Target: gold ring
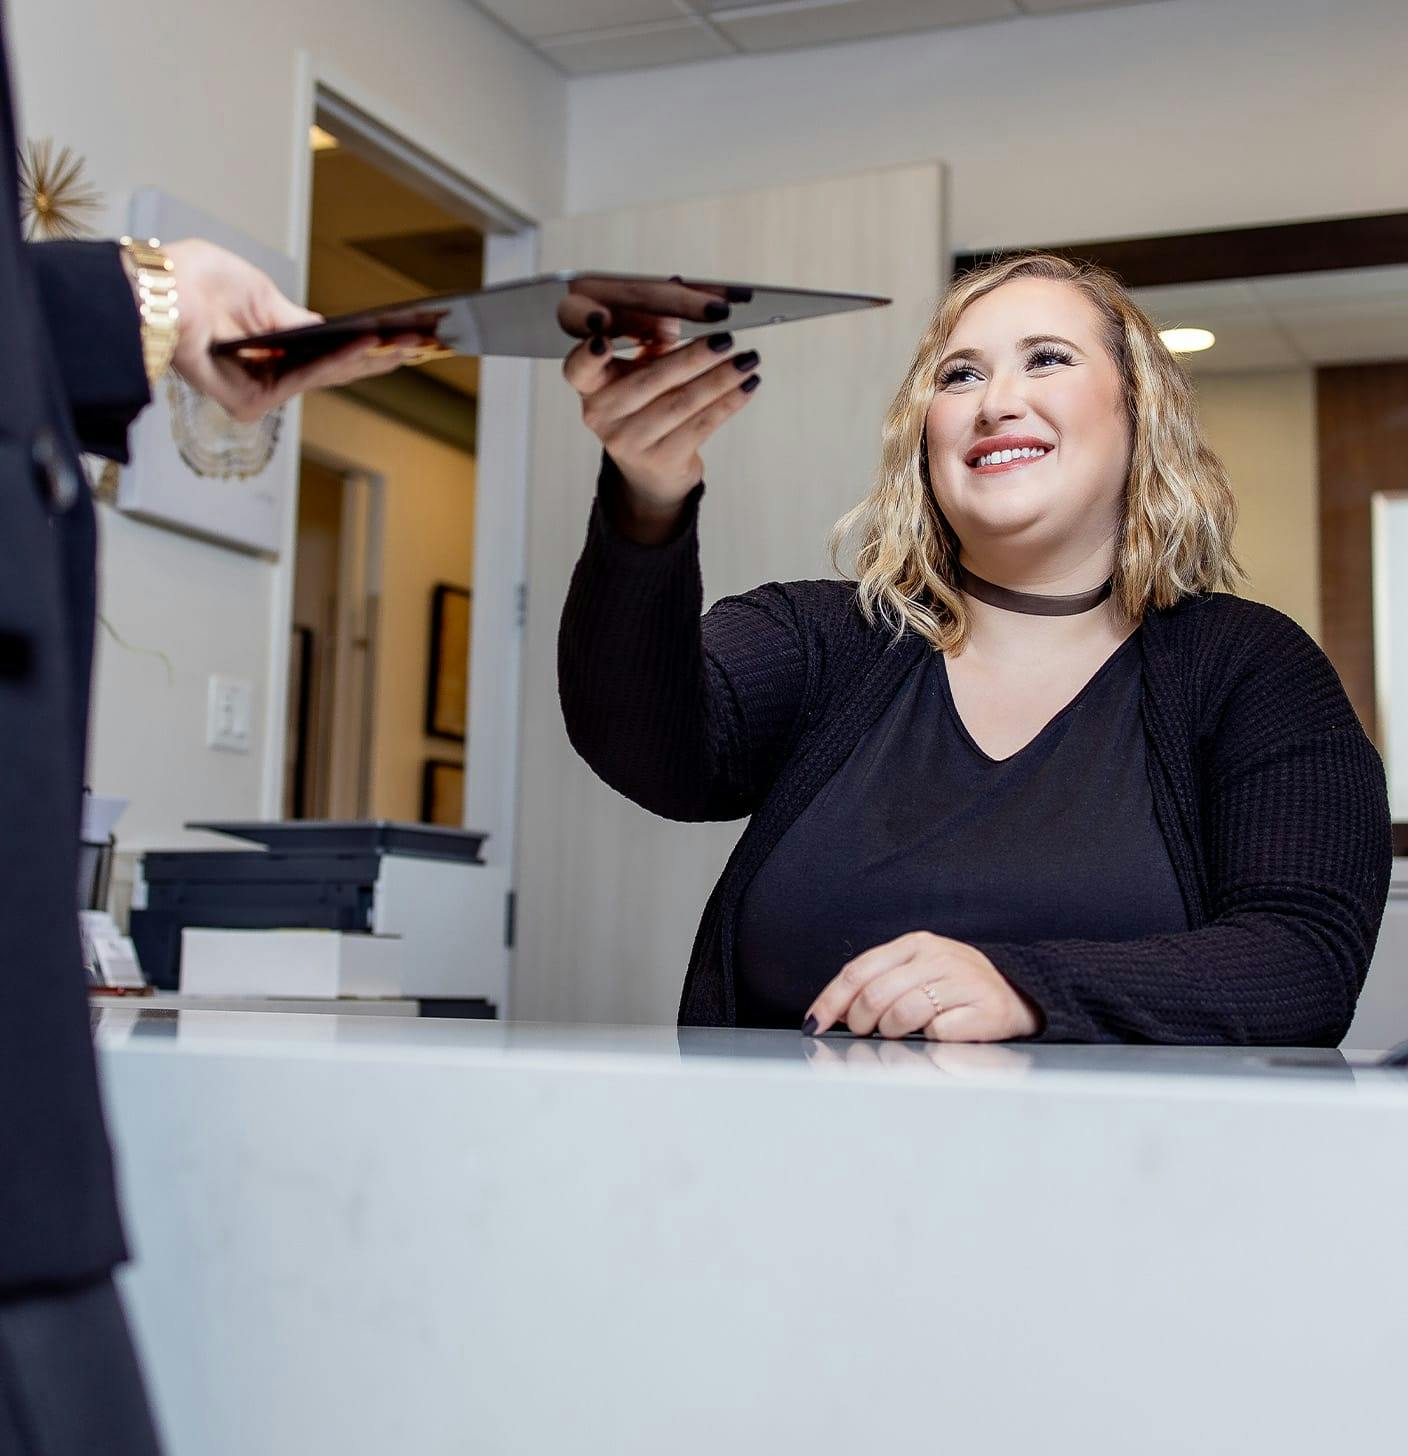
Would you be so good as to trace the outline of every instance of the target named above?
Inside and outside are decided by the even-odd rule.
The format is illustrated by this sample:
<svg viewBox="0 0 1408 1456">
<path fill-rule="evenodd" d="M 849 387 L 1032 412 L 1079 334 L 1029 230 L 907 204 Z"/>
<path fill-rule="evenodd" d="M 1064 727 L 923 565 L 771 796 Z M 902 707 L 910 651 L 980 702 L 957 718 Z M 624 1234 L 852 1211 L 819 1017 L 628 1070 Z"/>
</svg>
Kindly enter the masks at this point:
<svg viewBox="0 0 1408 1456">
<path fill-rule="evenodd" d="M 933 1008 L 936 1017 L 943 1014 L 945 1008 L 937 997 L 934 982 L 924 984 L 922 988 L 930 1003 Z"/>
</svg>

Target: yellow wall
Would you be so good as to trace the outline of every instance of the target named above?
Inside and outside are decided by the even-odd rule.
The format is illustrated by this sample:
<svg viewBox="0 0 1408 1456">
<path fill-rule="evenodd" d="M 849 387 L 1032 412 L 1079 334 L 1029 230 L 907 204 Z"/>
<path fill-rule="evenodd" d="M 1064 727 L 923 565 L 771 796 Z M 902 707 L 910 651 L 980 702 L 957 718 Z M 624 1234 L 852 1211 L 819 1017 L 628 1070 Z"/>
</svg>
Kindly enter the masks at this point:
<svg viewBox="0 0 1408 1456">
<path fill-rule="evenodd" d="M 1239 523 L 1233 544 L 1250 579 L 1240 594 L 1275 607 L 1289 615 L 1318 640 L 1320 628 L 1317 488 L 1317 452 L 1313 371 L 1307 368 L 1202 376 L 1196 380 L 1200 412 L 1210 444 L 1225 462 L 1239 506 Z"/>
<path fill-rule="evenodd" d="M 462 756 L 459 744 L 423 735 L 428 664 L 432 591 L 438 581 L 470 588 L 474 546 L 475 458 L 334 394 L 315 394 L 306 401 L 303 416 L 303 440 L 349 464 L 378 474 L 384 482 L 382 569 L 372 747 L 371 814 L 378 818 L 414 820 L 419 816 L 422 764 L 427 757 L 457 759 Z"/>
</svg>

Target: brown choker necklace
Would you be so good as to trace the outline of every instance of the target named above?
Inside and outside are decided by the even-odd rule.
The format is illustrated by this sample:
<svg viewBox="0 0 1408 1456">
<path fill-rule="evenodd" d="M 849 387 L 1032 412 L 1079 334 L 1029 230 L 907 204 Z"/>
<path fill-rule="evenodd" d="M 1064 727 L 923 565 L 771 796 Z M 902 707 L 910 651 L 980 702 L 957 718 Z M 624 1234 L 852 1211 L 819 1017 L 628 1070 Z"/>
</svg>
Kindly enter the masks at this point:
<svg viewBox="0 0 1408 1456">
<path fill-rule="evenodd" d="M 1056 616 L 1075 615 L 1091 610 L 1112 594 L 1113 578 L 1108 579 L 1102 586 L 1082 593 L 1063 595 L 1049 595 L 1020 592 L 991 583 L 960 566 L 960 588 L 980 601 L 1002 609 L 1038 616 Z"/>
</svg>

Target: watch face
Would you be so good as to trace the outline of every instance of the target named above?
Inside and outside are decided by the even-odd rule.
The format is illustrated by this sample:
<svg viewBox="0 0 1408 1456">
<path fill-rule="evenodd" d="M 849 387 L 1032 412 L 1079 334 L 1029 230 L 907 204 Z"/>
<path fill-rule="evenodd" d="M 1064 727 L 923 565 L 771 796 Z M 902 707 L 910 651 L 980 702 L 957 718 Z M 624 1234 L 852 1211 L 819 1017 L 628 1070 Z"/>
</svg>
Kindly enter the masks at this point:
<svg viewBox="0 0 1408 1456">
<path fill-rule="evenodd" d="M 168 374 L 167 389 L 173 439 L 183 461 L 198 476 L 215 479 L 244 479 L 261 474 L 274 454 L 282 424 L 282 407 L 249 424 L 235 420 L 220 404 L 194 390 L 179 374 Z"/>
</svg>

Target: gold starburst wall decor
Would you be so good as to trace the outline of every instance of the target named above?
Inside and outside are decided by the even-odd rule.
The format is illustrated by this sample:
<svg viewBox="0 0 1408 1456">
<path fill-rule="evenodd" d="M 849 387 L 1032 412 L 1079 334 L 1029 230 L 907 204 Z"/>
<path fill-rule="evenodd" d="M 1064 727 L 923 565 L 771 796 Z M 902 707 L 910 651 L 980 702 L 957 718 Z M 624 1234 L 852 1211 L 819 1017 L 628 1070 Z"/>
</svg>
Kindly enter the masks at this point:
<svg viewBox="0 0 1408 1456">
<path fill-rule="evenodd" d="M 56 152 L 52 138 L 38 140 L 28 139 L 19 150 L 20 209 L 26 240 L 33 241 L 76 238 L 91 234 L 89 218 L 103 207 L 101 194 L 81 175 L 85 160 L 66 146 Z"/>
</svg>

